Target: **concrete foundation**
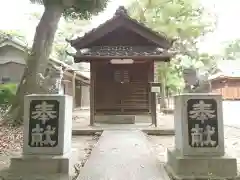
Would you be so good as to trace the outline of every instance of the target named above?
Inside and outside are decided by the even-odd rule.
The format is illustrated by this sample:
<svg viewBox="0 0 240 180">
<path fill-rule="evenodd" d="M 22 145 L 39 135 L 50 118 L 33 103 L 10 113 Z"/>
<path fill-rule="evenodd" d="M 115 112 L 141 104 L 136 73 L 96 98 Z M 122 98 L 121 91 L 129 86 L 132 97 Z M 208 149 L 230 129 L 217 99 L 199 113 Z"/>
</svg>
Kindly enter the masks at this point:
<svg viewBox="0 0 240 180">
<path fill-rule="evenodd" d="M 214 179 L 219 180 L 227 178 L 235 178 L 237 175 L 237 165 L 236 160 L 237 159 L 226 156 L 211 156 L 213 157 L 205 156 L 182 156 L 178 150 L 173 149 L 169 150 L 169 148 L 167 154 L 168 161 L 166 165 L 166 169 L 170 175 L 174 177 L 174 179 L 179 180 L 206 179 L 206 180 L 210 179 Z"/>
<path fill-rule="evenodd" d="M 25 173 L 23 172 L 30 173 L 59 173 L 70 174 L 70 160 L 68 157 L 56 156 L 37 156 L 25 155 L 25 156 L 14 158 L 11 159 L 11 163 L 10 168 L 12 172 L 18 172 Z"/>
<path fill-rule="evenodd" d="M 75 171 L 74 166 L 77 162 L 77 157 L 78 153 L 76 149 L 73 149 L 72 152 L 61 156 L 45 155 L 23 155 L 19 157 L 17 157 L 11 158 L 11 163 L 7 174 L 4 175 L 4 177 L 12 178 L 19 177 L 24 177 L 24 179 L 41 179 L 45 180 L 49 179 L 64 180 L 69 180 L 69 178 L 75 176 Z"/>
</svg>

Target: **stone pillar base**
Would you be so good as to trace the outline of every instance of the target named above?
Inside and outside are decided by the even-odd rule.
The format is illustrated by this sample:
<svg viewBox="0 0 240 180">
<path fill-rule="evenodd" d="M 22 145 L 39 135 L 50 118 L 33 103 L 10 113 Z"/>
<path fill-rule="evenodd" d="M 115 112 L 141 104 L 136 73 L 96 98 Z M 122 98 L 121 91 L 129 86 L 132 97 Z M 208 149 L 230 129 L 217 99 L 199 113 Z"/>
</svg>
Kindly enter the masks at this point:
<svg viewBox="0 0 240 180">
<path fill-rule="evenodd" d="M 19 179 L 28 180 L 71 180 L 72 178 L 65 174 L 36 174 L 38 173 L 30 174 L 15 174 L 8 172 L 2 173 L 1 171 L 1 177 L 6 179 L 7 180 L 21 180 Z"/>
<path fill-rule="evenodd" d="M 74 165 L 77 161 L 77 151 L 74 151 L 74 152 L 60 156 L 48 155 L 23 155 L 19 157 L 15 157 L 11 159 L 11 163 L 9 168 L 8 171 L 8 177 L 24 177 L 24 179 L 32 179 L 32 180 L 40 178 L 44 180 L 50 179 L 67 180 L 72 176 L 74 176 Z"/>
<path fill-rule="evenodd" d="M 179 152 L 178 151 L 174 149 L 170 150 L 168 149 L 167 155 L 168 161 L 167 159 L 166 169 L 170 176 L 174 176 L 172 177 L 177 180 L 204 179 L 209 180 L 207 179 L 212 179 L 219 180 L 227 178 L 235 178 L 237 175 L 237 163 L 235 158 L 232 158 L 225 155 L 226 156 L 207 156 L 209 157 L 203 156 L 181 156 Z"/>
</svg>

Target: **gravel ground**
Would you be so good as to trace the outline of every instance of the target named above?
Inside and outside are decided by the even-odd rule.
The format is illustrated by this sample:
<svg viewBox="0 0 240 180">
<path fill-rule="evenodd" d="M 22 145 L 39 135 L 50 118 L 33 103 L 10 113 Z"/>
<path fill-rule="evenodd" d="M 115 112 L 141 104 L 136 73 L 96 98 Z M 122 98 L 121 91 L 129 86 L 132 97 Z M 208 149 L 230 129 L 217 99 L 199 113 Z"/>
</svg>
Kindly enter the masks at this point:
<svg viewBox="0 0 240 180">
<path fill-rule="evenodd" d="M 239 142 L 240 136 L 240 129 L 238 128 L 233 127 L 225 126 L 224 130 L 225 132 L 225 149 L 227 154 L 233 157 L 237 158 L 238 166 L 238 170 L 240 173 L 240 140 Z M 155 151 L 157 155 L 160 162 L 166 162 L 166 152 L 167 148 L 175 147 L 174 146 L 174 136 L 148 136 L 148 138 L 152 145 L 153 150 Z"/>
</svg>

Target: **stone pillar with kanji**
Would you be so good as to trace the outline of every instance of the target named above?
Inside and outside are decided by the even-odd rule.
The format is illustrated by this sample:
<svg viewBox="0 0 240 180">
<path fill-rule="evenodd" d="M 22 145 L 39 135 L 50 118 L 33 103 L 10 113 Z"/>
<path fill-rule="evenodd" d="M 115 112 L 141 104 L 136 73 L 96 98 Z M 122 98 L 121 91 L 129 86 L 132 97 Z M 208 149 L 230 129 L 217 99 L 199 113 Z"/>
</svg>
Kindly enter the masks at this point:
<svg viewBox="0 0 240 180">
<path fill-rule="evenodd" d="M 71 173 L 71 165 L 74 153 L 73 154 L 71 146 L 72 138 L 72 97 L 67 95 L 51 94 L 36 94 L 32 95 L 25 96 L 24 103 L 24 139 L 22 157 L 16 157 L 11 159 L 10 171 L 15 173 L 52 175 L 61 174 L 65 175 L 66 179 Z M 65 176 L 61 176 L 62 178 Z"/>
<path fill-rule="evenodd" d="M 217 94 L 205 93 L 188 93 L 175 96 L 175 110 L 174 114 L 175 134 L 175 147 L 167 150 L 167 157 L 166 170 L 176 179 L 216 179 L 233 178 L 237 176 L 237 167 L 236 158 L 231 157 L 226 154 L 224 146 L 224 131 L 222 105 L 222 96 Z"/>
</svg>

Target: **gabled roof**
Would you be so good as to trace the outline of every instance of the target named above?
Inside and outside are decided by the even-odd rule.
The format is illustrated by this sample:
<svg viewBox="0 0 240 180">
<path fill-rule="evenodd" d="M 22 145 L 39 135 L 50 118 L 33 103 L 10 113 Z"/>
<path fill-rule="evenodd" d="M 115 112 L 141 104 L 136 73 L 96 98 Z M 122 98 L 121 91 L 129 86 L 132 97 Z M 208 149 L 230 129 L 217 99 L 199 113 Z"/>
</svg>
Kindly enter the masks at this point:
<svg viewBox="0 0 240 180">
<path fill-rule="evenodd" d="M 15 38 L 6 37 L 6 38 L 0 40 L 0 48 L 6 46 L 10 46 L 15 47 L 15 48 L 20 50 L 23 51 L 29 50 L 27 47 L 27 45 L 21 41 Z"/>
<path fill-rule="evenodd" d="M 76 49 L 80 49 L 85 48 L 91 43 L 95 41 L 116 29 L 119 27 L 123 27 L 133 31 L 138 34 L 151 41 L 158 46 L 165 49 L 169 49 L 172 46 L 173 40 L 168 39 L 165 34 L 160 34 L 147 27 L 143 24 L 134 19 L 129 16 L 126 9 L 122 6 L 120 6 L 116 11 L 113 17 L 102 24 L 96 28 L 87 33 L 82 37 L 78 37 L 77 39 L 69 41 L 71 45 L 72 46 Z"/>
</svg>

